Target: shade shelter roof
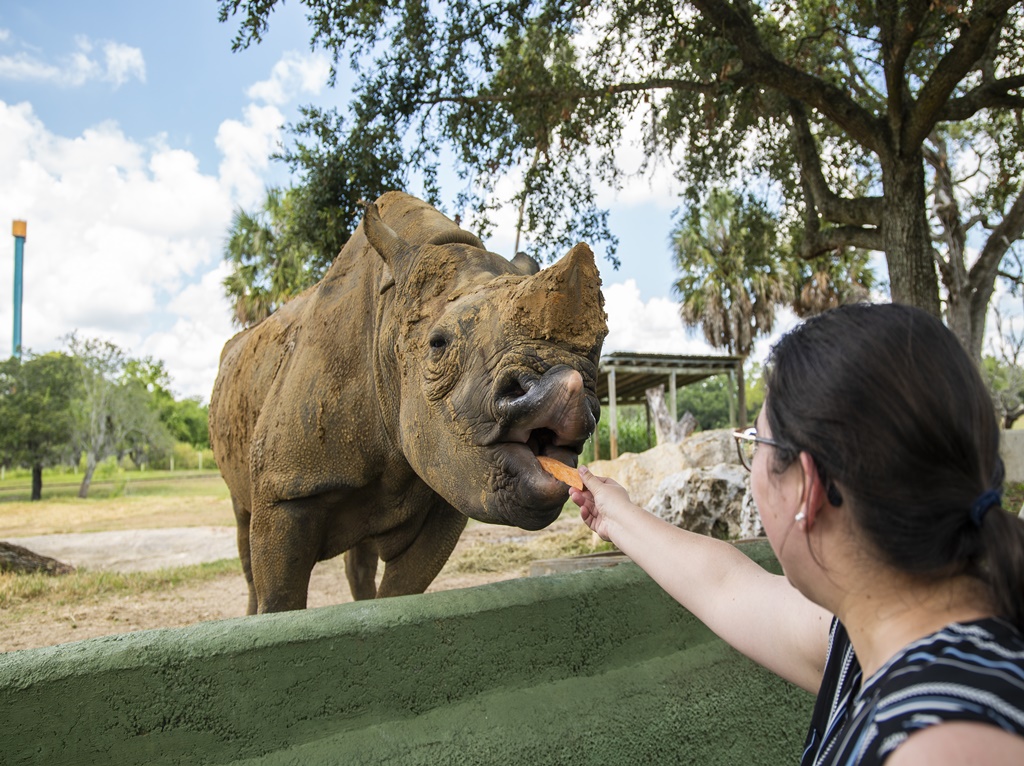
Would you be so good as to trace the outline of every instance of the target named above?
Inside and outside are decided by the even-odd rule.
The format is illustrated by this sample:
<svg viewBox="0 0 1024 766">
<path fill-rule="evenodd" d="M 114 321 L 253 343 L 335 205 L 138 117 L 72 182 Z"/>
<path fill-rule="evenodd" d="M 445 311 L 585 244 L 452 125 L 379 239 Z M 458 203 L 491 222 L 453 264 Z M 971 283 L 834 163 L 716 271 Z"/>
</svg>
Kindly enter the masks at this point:
<svg viewBox="0 0 1024 766">
<path fill-rule="evenodd" d="M 616 404 L 646 403 L 645 392 L 649 388 L 665 384 L 670 391 L 673 375 L 676 388 L 691 384 L 718 374 L 735 373 L 742 363 L 742 358 L 734 356 L 709 356 L 652 354 L 628 352 L 613 352 L 601 357 L 597 385 L 597 394 L 602 404 L 609 404 L 609 372 L 615 371 Z"/>
<path fill-rule="evenodd" d="M 720 374 L 729 374 L 729 400 L 730 420 L 735 426 L 735 393 L 732 389 L 737 385 L 736 371 L 742 367 L 742 358 L 735 356 L 669 355 L 628 352 L 613 352 L 601 357 L 597 382 L 597 394 L 602 405 L 607 405 L 610 424 L 610 450 L 612 459 L 618 458 L 617 431 L 617 405 L 646 403 L 646 390 L 667 383 L 668 407 L 674 418 L 677 388 Z M 593 441 L 595 459 L 599 459 L 599 441 Z"/>
</svg>

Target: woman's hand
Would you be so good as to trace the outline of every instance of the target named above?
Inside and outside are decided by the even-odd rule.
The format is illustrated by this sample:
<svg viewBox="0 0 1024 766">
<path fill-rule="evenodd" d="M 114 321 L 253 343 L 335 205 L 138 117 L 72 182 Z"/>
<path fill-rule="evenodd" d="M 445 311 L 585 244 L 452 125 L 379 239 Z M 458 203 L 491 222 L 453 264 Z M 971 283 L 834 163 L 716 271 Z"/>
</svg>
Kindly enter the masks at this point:
<svg viewBox="0 0 1024 766">
<path fill-rule="evenodd" d="M 631 509 L 640 510 L 631 501 L 625 489 L 612 479 L 598 476 L 592 473 L 584 466 L 579 466 L 579 472 L 586 488 L 584 492 L 570 487 L 570 498 L 580 507 L 581 518 L 587 526 L 604 540 L 613 542 L 613 528 L 616 523 L 621 524 L 623 515 L 628 514 Z"/>
</svg>

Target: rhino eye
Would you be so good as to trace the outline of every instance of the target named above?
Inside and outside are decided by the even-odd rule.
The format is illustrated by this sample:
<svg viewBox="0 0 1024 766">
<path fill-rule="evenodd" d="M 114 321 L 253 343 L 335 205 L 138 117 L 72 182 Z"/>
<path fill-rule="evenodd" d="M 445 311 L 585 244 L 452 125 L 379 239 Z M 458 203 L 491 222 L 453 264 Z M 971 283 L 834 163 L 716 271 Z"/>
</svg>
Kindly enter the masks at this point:
<svg viewBox="0 0 1024 766">
<path fill-rule="evenodd" d="M 436 353 L 443 352 L 447 347 L 449 343 L 448 337 L 442 333 L 433 333 L 429 339 L 429 345 L 432 351 Z"/>
</svg>

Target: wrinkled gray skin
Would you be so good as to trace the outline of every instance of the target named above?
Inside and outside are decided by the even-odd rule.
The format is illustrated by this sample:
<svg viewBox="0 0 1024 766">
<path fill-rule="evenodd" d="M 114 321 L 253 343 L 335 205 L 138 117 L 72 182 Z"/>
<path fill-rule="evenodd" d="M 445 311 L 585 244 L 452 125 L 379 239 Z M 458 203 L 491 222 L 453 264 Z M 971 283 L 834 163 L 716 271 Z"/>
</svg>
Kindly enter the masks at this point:
<svg viewBox="0 0 1024 766">
<path fill-rule="evenodd" d="M 419 199 L 391 191 L 369 206 L 363 221 L 321 282 L 261 323 L 238 334 L 225 345 L 210 405 L 210 433 L 214 454 L 231 493 L 238 529 L 239 552 L 249 587 L 248 613 L 304 609 L 313 564 L 347 552 L 346 571 L 355 599 L 424 592 L 448 558 L 469 518 L 535 530 L 552 523 L 567 498 L 567 486 L 542 471 L 534 455 L 547 454 L 573 466 L 600 413 L 595 386 L 600 347 L 607 330 L 593 254 L 579 244 L 557 263 L 542 271 L 525 255 L 510 261 L 485 250 L 480 241 Z M 378 559 L 385 563 L 379 591 L 374 583 Z"/>
</svg>

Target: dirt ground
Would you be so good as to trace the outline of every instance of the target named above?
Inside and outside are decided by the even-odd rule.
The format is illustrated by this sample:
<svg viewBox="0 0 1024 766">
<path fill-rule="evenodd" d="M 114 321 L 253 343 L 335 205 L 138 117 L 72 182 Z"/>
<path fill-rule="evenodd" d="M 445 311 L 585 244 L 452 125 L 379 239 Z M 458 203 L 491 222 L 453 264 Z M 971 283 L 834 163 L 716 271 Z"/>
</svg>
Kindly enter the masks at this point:
<svg viewBox="0 0 1024 766">
<path fill-rule="evenodd" d="M 0 613 L 0 652 L 60 644 L 93 637 L 157 628 L 180 627 L 200 622 L 244 616 L 247 598 L 247 587 L 240 572 L 144 595 L 98 597 L 57 609 L 29 603 Z M 529 540 L 530 536 L 566 532 L 581 524 L 578 519 L 564 518 L 542 531 L 533 533 L 511 528 L 481 524 L 468 527 L 445 569 L 432 584 L 428 592 L 469 587 L 528 575 L 528 566 L 516 566 L 500 572 L 456 572 L 459 557 L 474 546 Z M 133 550 L 137 559 L 146 559 L 147 541 L 134 529 L 119 534 L 110 532 L 87 535 L 51 535 L 44 553 L 80 566 L 95 566 L 91 559 L 115 561 L 120 572 L 147 567 L 132 566 Z M 182 542 L 176 549 L 164 552 L 176 566 L 224 558 L 225 540 L 233 541 L 234 529 L 205 527 L 203 532 L 181 530 Z M 351 601 L 341 557 L 317 565 L 312 574 L 308 602 L 312 608 Z M 163 547 L 172 548 L 167 533 L 174 530 L 160 530 Z M 11 541 L 24 545 L 24 539 Z"/>
</svg>

